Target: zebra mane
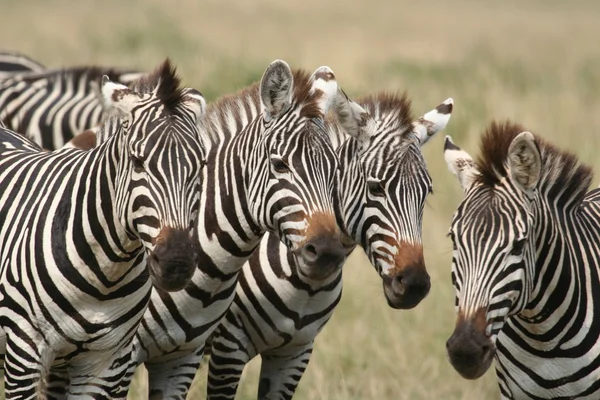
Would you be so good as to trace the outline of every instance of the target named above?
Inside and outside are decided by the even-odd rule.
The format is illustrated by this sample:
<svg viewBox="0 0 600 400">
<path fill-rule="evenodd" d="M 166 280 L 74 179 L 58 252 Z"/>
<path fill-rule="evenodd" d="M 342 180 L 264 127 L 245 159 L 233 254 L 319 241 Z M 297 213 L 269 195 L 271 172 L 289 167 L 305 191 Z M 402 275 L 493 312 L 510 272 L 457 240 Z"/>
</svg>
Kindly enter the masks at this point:
<svg viewBox="0 0 600 400">
<path fill-rule="evenodd" d="M 370 95 L 358 98 L 356 102 L 362 106 L 376 120 L 384 122 L 389 130 L 397 131 L 401 131 L 403 136 L 407 136 L 412 130 L 412 123 L 414 119 L 412 115 L 411 102 L 406 93 L 401 93 L 381 92 L 374 95 Z"/>
<path fill-rule="evenodd" d="M 156 95 L 166 109 L 173 114 L 177 113 L 177 108 L 182 102 L 184 98 L 183 94 L 185 89 L 181 87 L 181 81 L 176 72 L 176 67 L 172 65 L 168 57 L 163 63 L 156 68 L 153 72 L 138 79 L 132 82 L 129 86 L 133 91 L 142 94 L 152 93 L 156 90 Z"/>
<path fill-rule="evenodd" d="M 225 95 L 214 101 L 208 105 L 207 114 L 220 117 L 232 116 L 238 122 L 242 121 L 246 118 L 256 116 L 254 115 L 249 116 L 245 105 L 250 104 L 259 108 L 261 103 L 259 92 L 259 88 L 260 82 L 256 82 L 233 94 Z M 300 116 L 311 118 L 316 118 L 323 117 L 318 101 L 323 94 L 322 92 L 311 93 L 311 87 L 310 74 L 303 70 L 293 70 L 294 91 L 292 102 L 301 108 Z"/>
<path fill-rule="evenodd" d="M 573 204 L 580 204 L 589 189 L 593 175 L 592 170 L 589 166 L 581 164 L 575 155 L 567 151 L 560 149 L 534 134 L 536 143 L 540 149 L 542 164 L 542 174 L 538 187 L 543 188 L 544 192 L 557 195 L 566 194 L 569 199 L 578 200 Z M 509 175 L 506 165 L 509 146 L 514 138 L 520 133 L 527 130 L 520 125 L 507 121 L 501 123 L 493 121 L 482 137 L 480 147 L 481 153 L 475 164 L 479 173 L 476 179 L 482 184 L 491 188 L 499 183 L 501 179 Z"/>
</svg>

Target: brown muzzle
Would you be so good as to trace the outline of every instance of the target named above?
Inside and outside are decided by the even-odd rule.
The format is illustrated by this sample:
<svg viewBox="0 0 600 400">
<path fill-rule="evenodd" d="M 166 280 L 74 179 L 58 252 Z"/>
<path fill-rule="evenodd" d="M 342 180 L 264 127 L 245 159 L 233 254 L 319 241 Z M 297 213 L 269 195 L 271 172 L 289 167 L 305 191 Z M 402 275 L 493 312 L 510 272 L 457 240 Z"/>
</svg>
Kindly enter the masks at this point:
<svg viewBox="0 0 600 400">
<path fill-rule="evenodd" d="M 451 363 L 456 370 L 463 378 L 470 379 L 476 379 L 482 376 L 489 368 L 493 359 L 495 351 L 495 347 L 489 338 L 485 333 L 486 325 L 486 310 L 481 308 L 469 318 L 465 318 L 461 313 L 459 315 L 455 329 L 452 335 L 448 340 L 446 344 L 448 355 Z"/>
<path fill-rule="evenodd" d="M 308 220 L 308 227 L 306 233 L 306 240 L 295 253 L 300 260 L 300 273 L 311 279 L 318 280 L 324 280 L 339 270 L 345 261 L 346 253 L 341 241 L 341 235 L 338 228 L 333 214 L 327 213 L 316 213 Z"/>
<path fill-rule="evenodd" d="M 428 294 L 431 286 L 430 279 L 425 266 L 423 254 L 422 246 L 408 243 L 400 243 L 394 259 L 394 267 L 383 276 L 383 286 L 385 295 L 389 306 L 398 309 L 409 309 L 413 308 L 421 302 Z"/>
</svg>

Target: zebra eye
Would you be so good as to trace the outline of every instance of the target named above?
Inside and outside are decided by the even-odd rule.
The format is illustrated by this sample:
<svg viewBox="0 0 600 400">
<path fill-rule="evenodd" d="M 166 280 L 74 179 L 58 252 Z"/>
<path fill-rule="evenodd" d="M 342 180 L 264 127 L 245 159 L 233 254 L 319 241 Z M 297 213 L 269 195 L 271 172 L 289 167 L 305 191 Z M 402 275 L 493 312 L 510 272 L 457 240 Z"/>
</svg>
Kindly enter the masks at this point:
<svg viewBox="0 0 600 400">
<path fill-rule="evenodd" d="M 373 195 L 376 196 L 381 197 L 385 196 L 385 191 L 383 185 L 378 181 L 368 181 L 367 183 L 369 192 Z"/>
<path fill-rule="evenodd" d="M 510 252 L 510 255 L 519 255 L 522 253 L 526 240 L 527 239 L 524 238 L 516 240 L 515 241 L 512 248 Z"/>
<path fill-rule="evenodd" d="M 283 159 L 279 158 L 272 158 L 271 161 L 273 167 L 276 172 L 281 174 L 289 172 L 290 170 L 288 165 Z"/>
<path fill-rule="evenodd" d="M 139 158 L 134 156 L 131 156 L 131 159 L 133 166 L 134 171 L 138 173 L 144 172 L 144 165 L 143 161 Z"/>
</svg>

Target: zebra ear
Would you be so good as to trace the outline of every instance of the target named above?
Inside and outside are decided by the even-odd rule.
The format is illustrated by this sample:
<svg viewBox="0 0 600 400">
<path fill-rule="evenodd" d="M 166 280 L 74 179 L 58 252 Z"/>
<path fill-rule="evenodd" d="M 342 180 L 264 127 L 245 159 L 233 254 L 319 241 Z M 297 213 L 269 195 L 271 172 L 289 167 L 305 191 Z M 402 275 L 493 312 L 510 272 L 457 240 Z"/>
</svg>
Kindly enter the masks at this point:
<svg viewBox="0 0 600 400">
<path fill-rule="evenodd" d="M 339 87 L 333 103 L 333 110 L 341 127 L 350 135 L 362 142 L 366 142 L 376 131 L 376 125 L 375 121 L 370 114 L 359 105 L 348 98 L 344 91 Z"/>
<path fill-rule="evenodd" d="M 125 114 L 129 114 L 134 106 L 140 103 L 140 96 L 124 85 L 110 81 L 107 75 L 104 75 L 102 79 L 101 89 L 105 105 L 105 109 L 110 109 L 113 107 Z"/>
<path fill-rule="evenodd" d="M 469 154 L 454 144 L 450 136 L 446 136 L 444 146 L 444 157 L 449 169 L 457 178 L 461 186 L 465 192 L 469 189 L 478 173 L 473 160 Z"/>
<path fill-rule="evenodd" d="M 293 90 L 293 77 L 292 72 L 288 64 L 285 61 L 277 60 L 271 63 L 263 75 L 260 84 L 260 94 L 264 117 L 267 121 L 278 116 L 290 106 L 291 102 L 291 97 Z"/>
<path fill-rule="evenodd" d="M 425 143 L 438 132 L 445 128 L 450 119 L 453 108 L 453 98 L 449 98 L 434 109 L 425 114 L 413 123 L 415 133 L 419 139 L 421 146 Z"/>
<path fill-rule="evenodd" d="M 205 114 L 206 110 L 206 102 L 204 96 L 198 90 L 190 88 L 186 88 L 182 96 L 183 100 L 182 104 L 193 113 L 196 121 L 197 121 Z"/>
<path fill-rule="evenodd" d="M 509 147 L 507 158 L 509 171 L 512 178 L 523 191 L 530 192 L 535 188 L 540 178 L 541 172 L 541 155 L 539 149 L 536 144 L 534 136 L 531 132 L 522 132 L 514 138 Z"/>
<path fill-rule="evenodd" d="M 312 85 L 310 94 L 319 96 L 317 103 L 324 117 L 325 116 L 334 102 L 338 91 L 338 84 L 332 69 L 326 66 L 321 66 L 311 76 Z"/>
</svg>

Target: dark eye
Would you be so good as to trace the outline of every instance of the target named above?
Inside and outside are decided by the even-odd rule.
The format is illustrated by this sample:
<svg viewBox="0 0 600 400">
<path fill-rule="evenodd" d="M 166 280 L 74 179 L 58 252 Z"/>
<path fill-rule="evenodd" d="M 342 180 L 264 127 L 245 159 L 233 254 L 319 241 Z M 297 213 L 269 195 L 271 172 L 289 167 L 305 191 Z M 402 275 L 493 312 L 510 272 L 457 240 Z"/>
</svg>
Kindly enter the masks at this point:
<svg viewBox="0 0 600 400">
<path fill-rule="evenodd" d="M 510 252 L 510 255 L 519 255 L 522 253 L 526 240 L 527 239 L 524 238 L 516 240 L 515 241 L 512 248 Z"/>
<path fill-rule="evenodd" d="M 279 158 L 272 158 L 271 161 L 273 167 L 276 172 L 281 174 L 289 172 L 290 170 L 288 165 L 283 159 Z"/>
<path fill-rule="evenodd" d="M 138 173 L 144 172 L 144 165 L 143 161 L 139 158 L 134 156 L 131 156 L 131 159 L 133 166 L 134 171 Z"/>
<path fill-rule="evenodd" d="M 385 191 L 383 185 L 378 181 L 368 181 L 367 183 L 369 192 L 373 195 L 381 197 L 385 195 Z"/>
</svg>

